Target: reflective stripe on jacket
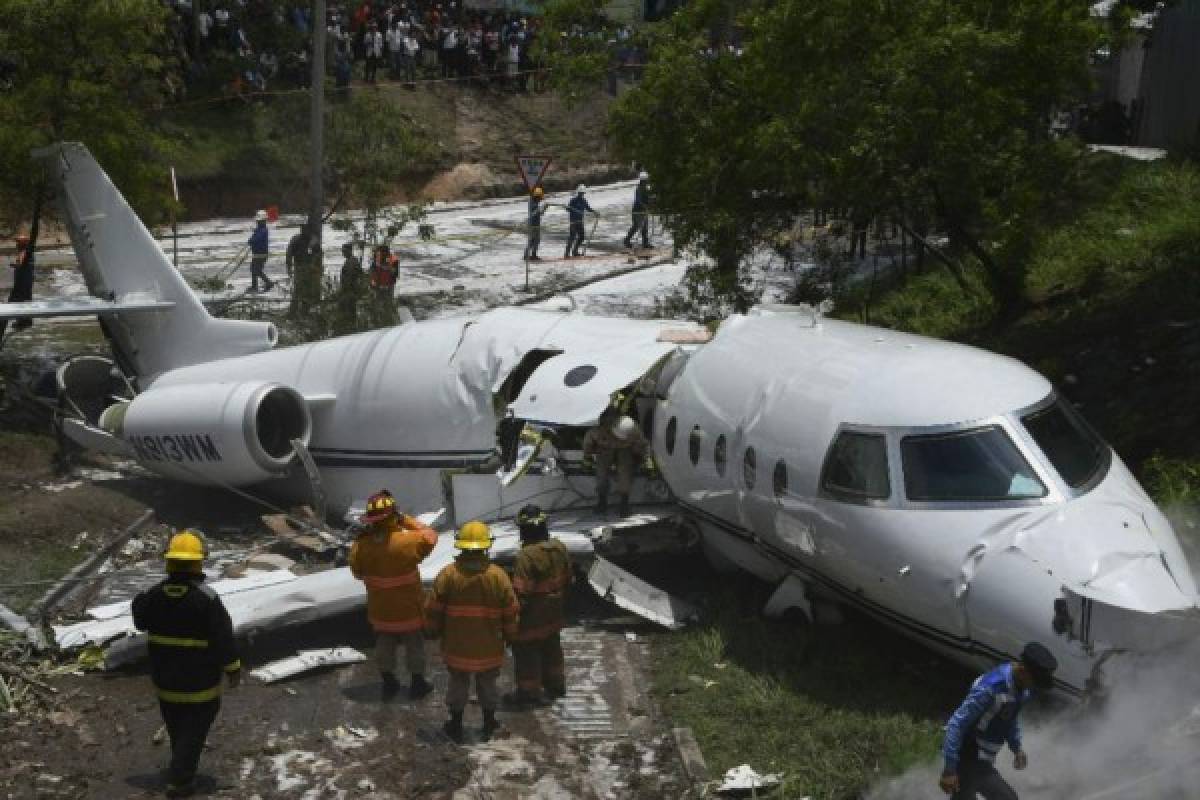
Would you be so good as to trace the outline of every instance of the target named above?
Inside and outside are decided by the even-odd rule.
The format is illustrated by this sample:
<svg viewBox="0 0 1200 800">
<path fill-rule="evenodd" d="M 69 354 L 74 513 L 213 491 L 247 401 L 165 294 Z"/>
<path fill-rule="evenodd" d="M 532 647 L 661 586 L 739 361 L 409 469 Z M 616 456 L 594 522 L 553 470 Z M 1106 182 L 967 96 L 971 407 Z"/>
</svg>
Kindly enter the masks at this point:
<svg viewBox="0 0 1200 800">
<path fill-rule="evenodd" d="M 423 595 L 418 568 L 419 563 L 431 553 L 437 542 L 437 534 L 429 527 L 406 514 L 392 529 L 383 534 L 368 532 L 359 536 L 352 545 L 349 557 L 349 564 L 353 575 L 364 582 L 367 590 L 367 614 L 373 628 L 380 633 L 405 633 L 421 630 L 424 624 L 422 599 Z"/>
<path fill-rule="evenodd" d="M 132 602 L 134 625 L 147 633 L 152 678 L 161 700 L 177 703 L 200 703 L 215 699 L 220 696 L 222 673 L 241 669 L 236 649 L 230 617 L 217 594 L 203 582 L 203 574 L 175 573 L 157 585 L 137 595 Z"/>
<path fill-rule="evenodd" d="M 428 630 L 441 636 L 443 658 L 448 668 L 462 672 L 482 672 L 500 668 L 503 664 L 505 640 L 513 640 L 518 628 L 518 603 L 508 576 L 500 567 L 491 564 L 485 555 L 464 554 L 441 570 L 436 579 L 426 607 Z"/>
<path fill-rule="evenodd" d="M 992 762 L 1000 749 L 1007 742 L 1014 753 L 1021 749 L 1021 734 L 1018 717 L 1022 704 L 1032 696 L 1030 690 L 1020 690 L 1016 686 L 1011 663 L 1005 663 L 979 677 L 974 683 L 966 698 L 947 723 L 943 754 L 946 771 L 956 772 L 960 759 L 970 754 L 983 761 Z"/>
<path fill-rule="evenodd" d="M 566 548 L 560 541 L 552 539 L 523 546 L 517 556 L 512 583 L 520 605 L 520 622 L 515 641 L 533 641 L 543 639 L 561 630 L 565 623 L 565 593 L 572 580 L 571 564 Z"/>
</svg>

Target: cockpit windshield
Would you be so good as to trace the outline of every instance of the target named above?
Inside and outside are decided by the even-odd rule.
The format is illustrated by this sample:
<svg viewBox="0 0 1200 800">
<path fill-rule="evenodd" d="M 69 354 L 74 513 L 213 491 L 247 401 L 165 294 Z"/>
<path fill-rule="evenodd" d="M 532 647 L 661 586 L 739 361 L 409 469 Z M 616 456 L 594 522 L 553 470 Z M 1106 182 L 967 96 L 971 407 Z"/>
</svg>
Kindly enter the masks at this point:
<svg viewBox="0 0 1200 800">
<path fill-rule="evenodd" d="M 1071 407 L 1059 398 L 1051 405 L 1021 417 L 1022 423 L 1065 482 L 1070 486 L 1077 489 L 1086 486 L 1105 473 L 1111 457 L 1109 449 Z"/>
<path fill-rule="evenodd" d="M 909 501 L 962 503 L 999 502 L 1041 498 L 1047 494 L 1047 489 L 1013 443 L 1002 427 L 994 425 L 949 433 L 908 436 L 900 441 L 906 494 Z"/>
</svg>

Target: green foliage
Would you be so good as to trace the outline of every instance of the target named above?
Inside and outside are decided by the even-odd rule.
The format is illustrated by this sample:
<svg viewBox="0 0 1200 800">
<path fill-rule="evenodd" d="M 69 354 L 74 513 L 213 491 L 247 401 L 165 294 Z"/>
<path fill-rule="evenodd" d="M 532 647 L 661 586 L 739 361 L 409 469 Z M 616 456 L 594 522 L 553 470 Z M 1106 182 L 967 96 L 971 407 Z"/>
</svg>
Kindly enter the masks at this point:
<svg viewBox="0 0 1200 800">
<path fill-rule="evenodd" d="M 718 288 L 732 290 L 738 265 L 751 248 L 773 240 L 806 207 L 844 208 L 861 221 L 884 213 L 946 231 L 956 252 L 968 253 L 983 267 L 986 286 L 1001 308 L 1019 304 L 1030 235 L 1054 199 L 1077 154 L 1075 143 L 1051 140 L 1047 129 L 1050 112 L 1074 99 L 1087 84 L 1086 55 L 1099 39 L 1102 27 L 1089 18 L 1087 6 L 1070 0 L 1023 0 L 998 6 L 988 0 L 962 2 L 849 0 L 731 3 L 710 0 L 689 5 L 659 33 L 642 83 L 619 100 L 612 112 L 612 131 L 618 152 L 647 165 L 669 228 L 681 244 L 703 247 L 724 277 Z M 745 35 L 744 54 L 704 52 L 733 12 Z"/>
<path fill-rule="evenodd" d="M 40 170 L 30 161 L 30 150 L 59 140 L 83 141 L 139 213 L 150 222 L 162 220 L 169 200 L 169 181 L 158 159 L 162 141 L 147 122 L 146 112 L 160 103 L 162 68 L 159 52 L 165 40 L 166 8 L 157 0 L 0 0 L 0 51 L 19 64 L 13 88 L 0 94 L 0 196 L 32 197 L 40 180 Z"/>
<path fill-rule="evenodd" d="M 532 49 L 534 58 L 549 69 L 549 84 L 564 95 L 569 102 L 591 94 L 591 90 L 601 81 L 611 61 L 612 51 L 609 41 L 616 28 L 604 15 L 605 0 L 551 0 L 544 5 L 542 23 Z"/>
<path fill-rule="evenodd" d="M 1170 458 L 1155 454 L 1145 463 L 1142 470 L 1149 492 L 1162 505 L 1186 505 L 1194 508 L 1200 508 L 1200 461 Z"/>
<path fill-rule="evenodd" d="M 433 147 L 427 137 L 411 118 L 377 93 L 356 93 L 348 103 L 332 111 L 327 122 L 326 163 L 333 175 L 336 192 L 362 205 L 366 213 L 361 222 L 348 218 L 335 219 L 334 227 L 354 233 L 355 240 L 369 245 L 388 244 L 410 222 L 420 223 L 425 217 L 425 205 L 417 204 L 402 208 L 384 206 L 401 177 L 430 156 Z"/>
</svg>

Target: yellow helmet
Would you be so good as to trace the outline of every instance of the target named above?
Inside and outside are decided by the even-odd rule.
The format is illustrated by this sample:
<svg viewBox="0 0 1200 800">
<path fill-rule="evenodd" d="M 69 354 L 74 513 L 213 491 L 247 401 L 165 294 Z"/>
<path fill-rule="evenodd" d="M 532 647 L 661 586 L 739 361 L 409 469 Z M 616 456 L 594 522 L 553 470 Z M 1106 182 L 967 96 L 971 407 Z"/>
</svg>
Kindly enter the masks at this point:
<svg viewBox="0 0 1200 800">
<path fill-rule="evenodd" d="M 166 560 L 187 561 L 203 561 L 207 554 L 207 548 L 201 533 L 186 529 L 177 533 L 171 538 L 165 556 Z"/>
<path fill-rule="evenodd" d="M 484 551 L 490 548 L 492 541 L 488 525 L 480 521 L 474 520 L 466 523 L 460 528 L 454 543 L 457 549 L 468 551 Z"/>
<path fill-rule="evenodd" d="M 542 199 L 544 196 L 544 190 L 541 186 L 537 186 L 532 190 L 532 194 L 535 199 Z"/>
</svg>

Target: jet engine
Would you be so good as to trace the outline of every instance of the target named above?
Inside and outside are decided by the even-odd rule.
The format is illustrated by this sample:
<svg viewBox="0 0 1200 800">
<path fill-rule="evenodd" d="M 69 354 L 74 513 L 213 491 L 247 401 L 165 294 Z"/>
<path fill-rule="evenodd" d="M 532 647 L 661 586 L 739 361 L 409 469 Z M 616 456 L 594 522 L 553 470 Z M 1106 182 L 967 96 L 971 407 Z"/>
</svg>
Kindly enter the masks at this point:
<svg viewBox="0 0 1200 800">
<path fill-rule="evenodd" d="M 149 389 L 131 400 L 108 407 L 100 417 L 100 427 L 130 443 L 140 464 L 168 478 L 199 484 L 247 485 L 283 475 L 296 456 L 291 440 L 298 439 L 306 445 L 311 432 L 311 418 L 304 398 L 292 388 L 268 382 L 190 384 Z"/>
</svg>

